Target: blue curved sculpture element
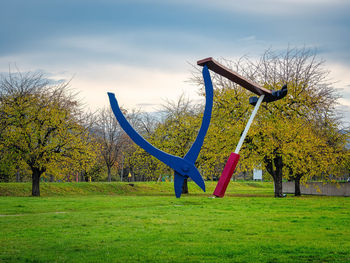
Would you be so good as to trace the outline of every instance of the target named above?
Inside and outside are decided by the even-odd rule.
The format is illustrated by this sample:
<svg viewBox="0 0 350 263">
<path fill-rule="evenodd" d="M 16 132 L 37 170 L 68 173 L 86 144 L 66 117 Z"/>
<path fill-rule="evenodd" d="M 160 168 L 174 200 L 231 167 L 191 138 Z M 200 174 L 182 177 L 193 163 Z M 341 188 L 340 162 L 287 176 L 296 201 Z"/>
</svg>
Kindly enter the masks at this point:
<svg viewBox="0 0 350 263">
<path fill-rule="evenodd" d="M 136 144 L 174 170 L 174 188 L 176 197 L 179 198 L 182 192 L 182 188 L 185 178 L 189 177 L 205 192 L 205 183 L 199 171 L 194 165 L 202 146 L 206 134 L 209 127 L 212 112 L 213 100 L 213 88 L 208 67 L 204 66 L 202 72 L 205 84 L 206 98 L 206 103 L 201 126 L 195 141 L 183 159 L 181 158 L 164 152 L 158 149 L 145 140 L 141 135 L 136 132 L 126 119 L 120 109 L 117 101 L 113 93 L 108 93 L 111 107 L 120 125 L 123 129 Z"/>
</svg>

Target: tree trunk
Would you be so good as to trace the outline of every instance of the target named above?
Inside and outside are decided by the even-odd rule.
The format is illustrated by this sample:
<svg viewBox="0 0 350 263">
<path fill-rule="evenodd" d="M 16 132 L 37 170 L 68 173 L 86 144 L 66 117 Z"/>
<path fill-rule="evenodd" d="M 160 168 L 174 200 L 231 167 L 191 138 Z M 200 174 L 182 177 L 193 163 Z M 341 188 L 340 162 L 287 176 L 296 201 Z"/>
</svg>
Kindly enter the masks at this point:
<svg viewBox="0 0 350 263">
<path fill-rule="evenodd" d="M 296 176 L 295 179 L 295 196 L 301 196 L 300 183 L 301 176 L 300 178 L 300 176 Z"/>
<path fill-rule="evenodd" d="M 159 175 L 158 180 L 157 178 L 157 183 L 161 182 L 162 176 L 163 175 Z"/>
<path fill-rule="evenodd" d="M 188 188 L 188 178 L 185 178 L 183 183 L 182 190 L 182 194 L 188 194 L 189 193 Z"/>
<path fill-rule="evenodd" d="M 265 158 L 266 166 L 267 171 L 268 171 L 273 178 L 274 182 L 274 196 L 277 197 L 283 197 L 282 185 L 282 181 L 283 173 L 282 174 L 283 163 L 282 156 L 276 156 L 275 158 L 271 159 L 269 159 Z M 274 168 L 275 166 L 275 170 Z"/>
<path fill-rule="evenodd" d="M 43 174 L 45 170 L 43 169 L 35 168 L 31 168 L 32 172 L 32 196 L 40 196 L 40 178 L 42 174 Z"/>
<path fill-rule="evenodd" d="M 80 181 L 83 182 L 85 181 L 85 176 L 84 175 L 85 171 L 84 170 L 80 172 L 80 178 L 81 176 Z"/>
<path fill-rule="evenodd" d="M 111 167 L 109 166 L 107 166 L 108 178 L 108 182 L 111 182 Z"/>
<path fill-rule="evenodd" d="M 19 169 L 17 169 L 16 176 L 16 182 L 21 182 L 21 178 Z"/>
<path fill-rule="evenodd" d="M 125 159 L 123 155 L 122 157 L 122 165 L 121 170 L 120 181 L 122 182 L 123 181 L 124 171 L 124 159 Z"/>
<path fill-rule="evenodd" d="M 273 177 L 274 181 L 274 196 L 277 197 L 283 197 L 282 184 L 282 177 L 278 176 L 274 176 L 276 177 Z"/>
</svg>

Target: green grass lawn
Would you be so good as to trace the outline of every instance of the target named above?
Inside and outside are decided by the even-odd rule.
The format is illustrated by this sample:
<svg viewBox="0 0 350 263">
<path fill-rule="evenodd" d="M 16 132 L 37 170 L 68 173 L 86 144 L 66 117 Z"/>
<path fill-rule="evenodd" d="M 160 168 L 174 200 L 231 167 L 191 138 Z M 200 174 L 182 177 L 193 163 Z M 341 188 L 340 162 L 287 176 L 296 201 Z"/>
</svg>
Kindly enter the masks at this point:
<svg viewBox="0 0 350 263">
<path fill-rule="evenodd" d="M 57 196 L 71 196 L 94 195 L 166 195 L 174 196 L 174 190 L 173 183 L 169 182 L 164 182 L 160 183 L 154 182 L 136 182 L 126 183 L 128 182 L 116 183 L 98 182 L 88 183 L 82 182 L 84 183 L 40 183 L 40 191 L 42 197 Z M 273 186 L 272 182 L 234 182 L 228 185 L 226 193 L 227 196 L 251 196 L 262 195 L 269 196 L 273 195 Z M 0 183 L 0 196 L 31 196 L 31 183 Z M 208 181 L 206 184 L 206 193 L 204 193 L 198 186 L 193 183 L 189 183 L 189 192 L 193 195 L 203 195 L 210 196 L 213 192 L 217 183 Z"/>
<path fill-rule="evenodd" d="M 280 199 L 273 198 L 273 189 L 271 183 L 236 183 L 230 184 L 228 196 L 222 199 L 210 199 L 210 194 L 202 194 L 195 185 L 190 184 L 191 195 L 183 195 L 179 200 L 174 197 L 171 183 L 139 183 L 132 186 L 116 184 L 86 185 L 56 184 L 56 192 L 45 192 L 44 187 L 49 188 L 55 184 L 42 185 L 42 198 L 0 196 L 0 262 L 350 262 L 350 199 L 345 197 L 321 197 L 309 196 L 296 198 L 292 196 Z M 19 190 L 23 185 L 7 186 L 18 195 L 28 195 Z M 213 190 L 214 184 L 207 183 L 209 193 Z M 96 192 L 86 189 L 94 185 Z M 0 184 L 0 193 L 4 189 L 4 184 Z M 81 190 L 71 190 L 80 186 Z"/>
</svg>

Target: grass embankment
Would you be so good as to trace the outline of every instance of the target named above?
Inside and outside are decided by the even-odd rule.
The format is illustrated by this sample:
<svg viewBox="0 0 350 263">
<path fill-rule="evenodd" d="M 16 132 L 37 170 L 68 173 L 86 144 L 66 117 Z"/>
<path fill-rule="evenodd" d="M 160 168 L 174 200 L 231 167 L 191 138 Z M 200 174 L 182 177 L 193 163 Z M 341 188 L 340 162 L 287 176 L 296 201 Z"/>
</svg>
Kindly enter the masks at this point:
<svg viewBox="0 0 350 263">
<path fill-rule="evenodd" d="M 173 183 L 169 182 L 163 182 L 159 183 L 155 182 L 135 182 L 130 183 L 124 182 L 117 182 L 108 183 L 104 182 L 90 183 L 73 183 L 41 183 L 40 186 L 41 197 L 55 196 L 98 195 L 174 195 Z M 233 195 L 237 196 L 241 195 L 248 196 L 263 195 L 268 196 L 273 194 L 273 186 L 271 182 L 233 182 L 228 186 L 227 193 L 228 197 Z M 31 183 L 0 183 L 0 196 L 31 196 Z M 197 186 L 191 182 L 189 184 L 189 189 L 190 195 L 211 195 L 213 192 L 217 182 L 206 182 L 206 194 Z"/>
<path fill-rule="evenodd" d="M 194 194 L 182 196 L 179 200 L 174 197 L 171 183 L 134 184 L 144 190 L 119 194 L 98 195 L 94 194 L 61 196 L 56 193 L 51 196 L 37 198 L 0 196 L 0 262 L 294 262 L 350 262 L 350 199 L 345 197 L 322 197 L 310 196 L 296 198 L 292 196 L 280 199 L 272 198 L 272 185 L 263 183 L 263 187 L 255 184 L 234 183 L 230 185 L 230 195 L 221 199 L 212 199 L 194 191 L 199 187 L 189 184 Z M 253 189 L 258 189 L 254 197 L 246 197 L 242 195 L 251 195 Z M 164 191 L 152 196 L 158 186 Z M 207 184 L 211 194 L 214 185 Z"/>
</svg>

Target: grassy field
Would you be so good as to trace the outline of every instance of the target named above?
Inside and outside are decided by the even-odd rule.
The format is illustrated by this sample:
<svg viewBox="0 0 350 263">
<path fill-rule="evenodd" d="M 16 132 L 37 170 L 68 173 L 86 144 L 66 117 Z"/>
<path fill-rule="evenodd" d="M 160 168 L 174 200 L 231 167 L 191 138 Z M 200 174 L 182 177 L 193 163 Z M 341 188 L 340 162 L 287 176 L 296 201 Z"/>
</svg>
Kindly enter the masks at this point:
<svg viewBox="0 0 350 263">
<path fill-rule="evenodd" d="M 25 184 L 0 184 L 0 193 L 7 196 L 0 196 L 0 262 L 350 262 L 350 199 L 343 197 L 315 197 L 309 196 L 296 198 L 292 196 L 281 199 L 273 198 L 272 183 L 234 183 L 230 185 L 228 196 L 222 199 L 210 199 L 208 194 L 202 194 L 195 185 L 190 185 L 191 194 L 178 199 L 174 197 L 171 183 L 139 183 L 132 186 L 114 183 L 110 184 L 72 184 L 42 184 L 42 198 L 20 197 L 28 195 Z M 214 189 L 214 184 L 207 183 L 209 193 Z"/>
</svg>

